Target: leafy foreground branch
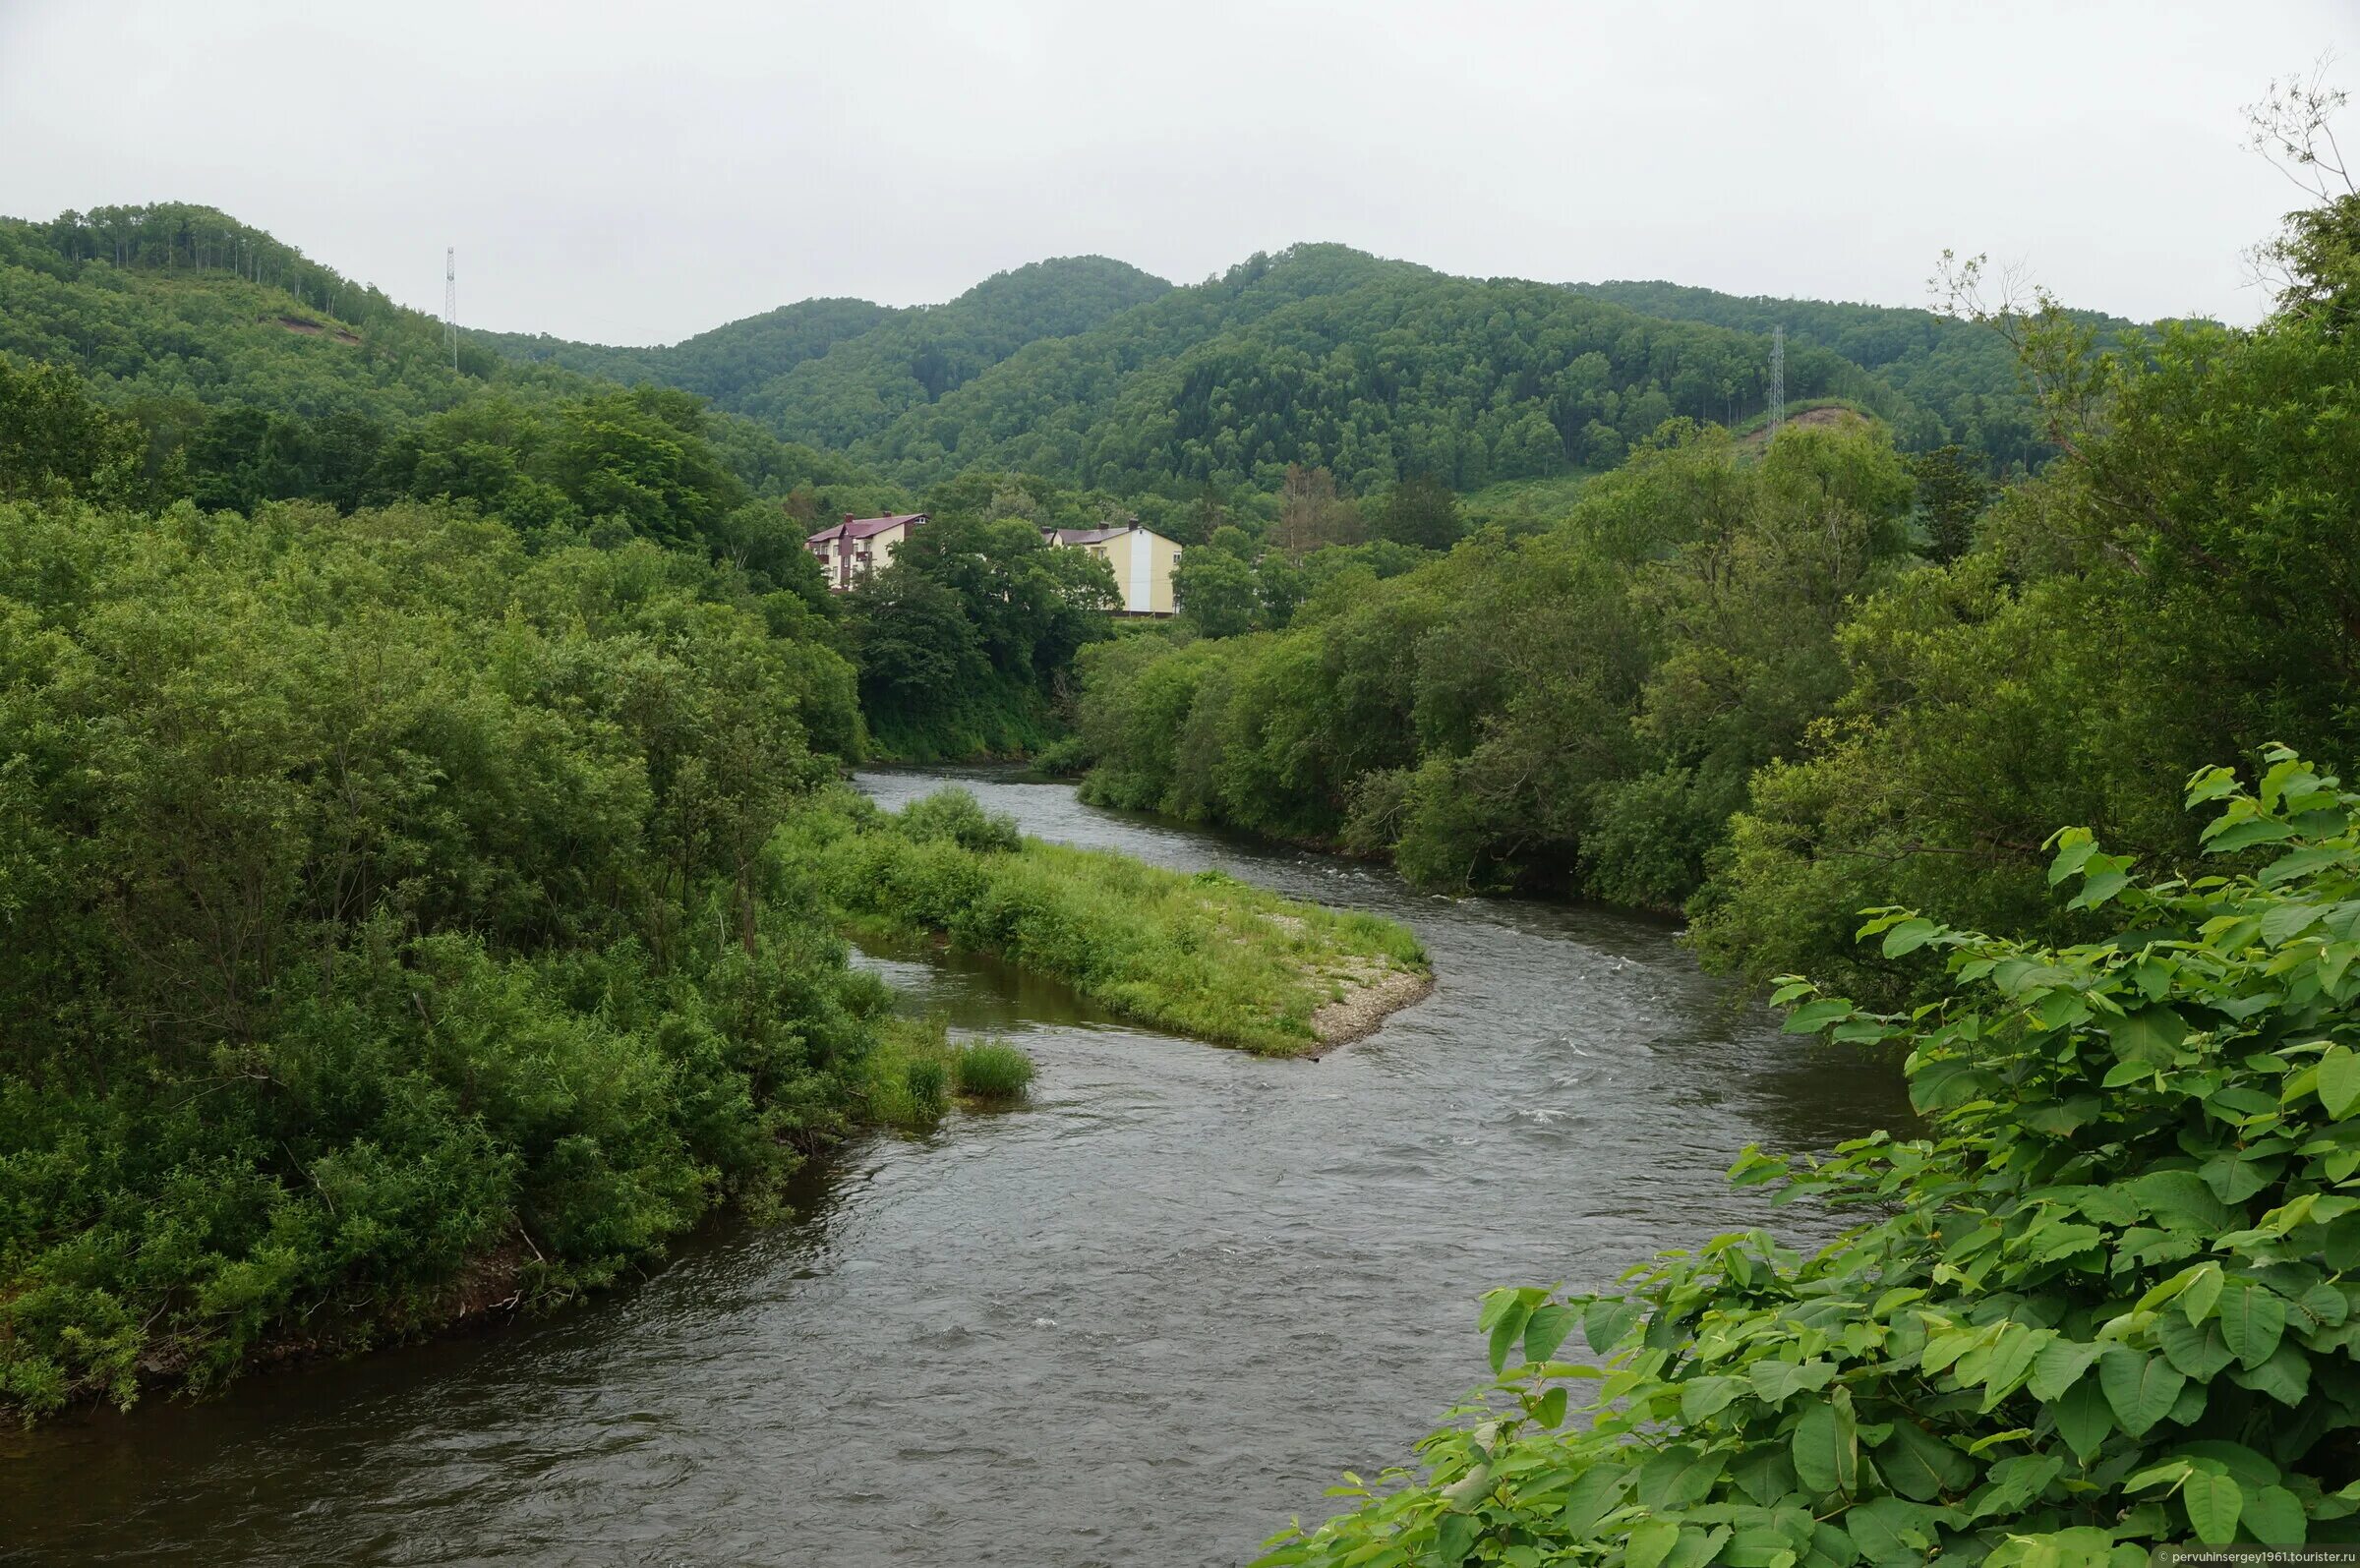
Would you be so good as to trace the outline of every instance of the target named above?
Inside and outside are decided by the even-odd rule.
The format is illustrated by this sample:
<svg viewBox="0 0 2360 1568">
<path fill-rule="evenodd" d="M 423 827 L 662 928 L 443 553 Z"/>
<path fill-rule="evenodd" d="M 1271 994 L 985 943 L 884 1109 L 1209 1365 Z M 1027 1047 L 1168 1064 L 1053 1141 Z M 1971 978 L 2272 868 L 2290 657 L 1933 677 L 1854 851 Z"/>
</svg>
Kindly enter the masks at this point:
<svg viewBox="0 0 2360 1568">
<path fill-rule="evenodd" d="M 2269 862 L 2251 873 L 2141 884 L 2082 829 L 2055 836 L 2051 885 L 2079 879 L 2075 907 L 2120 911 L 2118 936 L 2054 950 L 1948 929 L 1901 910 L 1880 910 L 1861 931 L 1889 955 L 1945 954 L 1949 995 L 1908 1016 L 1870 1015 L 1796 979 L 1779 990 L 1793 1031 L 1905 1046 L 1913 1101 L 1930 1122 L 1930 1140 L 1858 1139 L 1821 1164 L 1746 1151 L 1731 1180 L 1879 1214 L 1807 1259 L 1753 1231 L 1634 1268 L 1625 1297 L 1493 1291 L 1480 1318 L 1500 1381 L 1471 1422 L 1426 1439 L 1427 1476 L 1383 1494 L 1352 1480 L 1357 1512 L 1272 1539 L 1266 1565 L 1597 1563 L 1659 1568 L 1876 1563 L 2137 1564 L 2166 1541 L 2288 1543 L 2360 1540 L 2359 1367 L 2360 1161 L 2360 797 L 2277 748 L 2254 792 L 2221 768 L 2191 780 L 2188 804 L 2222 803 L 2205 838 L 2208 852 Z M 1557 1359 L 1577 1325 L 1604 1367 Z M 1566 1421 L 1572 1383 L 1591 1383 L 1581 1417 Z"/>
<path fill-rule="evenodd" d="M 1307 1056 L 1372 1028 L 1387 1014 L 1427 994 L 1432 974 L 1421 946 L 1406 928 L 1379 917 L 1283 900 L 1213 871 L 1185 876 L 1111 853 L 1024 840 L 1010 818 L 988 815 L 964 791 L 946 789 L 889 816 L 856 797 L 791 822 L 779 847 L 795 862 L 815 866 L 826 896 L 853 921 L 902 933 L 940 934 L 962 949 L 995 955 L 1030 971 L 1053 976 L 1128 1017 L 1267 1055 Z"/>
</svg>

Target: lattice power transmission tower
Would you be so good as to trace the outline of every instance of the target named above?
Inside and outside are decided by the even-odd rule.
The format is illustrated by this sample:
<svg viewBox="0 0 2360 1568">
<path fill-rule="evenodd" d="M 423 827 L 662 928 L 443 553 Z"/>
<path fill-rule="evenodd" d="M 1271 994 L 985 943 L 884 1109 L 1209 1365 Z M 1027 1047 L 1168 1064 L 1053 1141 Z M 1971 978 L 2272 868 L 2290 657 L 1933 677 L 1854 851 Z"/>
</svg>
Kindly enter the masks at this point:
<svg viewBox="0 0 2360 1568">
<path fill-rule="evenodd" d="M 458 369 L 458 334 L 456 317 L 455 246 L 446 249 L 446 280 L 444 310 L 445 336 L 454 372 Z"/>
<path fill-rule="evenodd" d="M 1785 352 L 1783 324 L 1774 326 L 1771 350 L 1768 392 L 1768 428 L 1773 439 L 1782 428 L 1785 418 L 1785 387 L 1784 383 Z"/>
</svg>

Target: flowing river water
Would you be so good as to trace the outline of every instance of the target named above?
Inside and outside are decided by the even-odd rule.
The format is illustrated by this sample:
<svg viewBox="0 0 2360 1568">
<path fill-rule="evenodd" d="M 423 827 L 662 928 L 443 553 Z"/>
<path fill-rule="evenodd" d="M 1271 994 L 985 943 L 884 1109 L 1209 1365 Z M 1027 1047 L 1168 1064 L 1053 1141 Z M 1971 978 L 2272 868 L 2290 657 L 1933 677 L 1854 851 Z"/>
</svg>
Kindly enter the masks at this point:
<svg viewBox="0 0 2360 1568">
<path fill-rule="evenodd" d="M 1417 896 L 1386 871 L 1088 809 L 1067 785 L 898 771 L 861 779 L 889 806 L 954 781 L 1041 838 L 1116 848 L 1174 868 L 1215 867 L 1294 897 L 1382 912 L 1414 926 L 1435 961 L 1437 991 L 1371 1036 L 1317 1062 L 1269 1062 L 1121 1023 L 1061 988 L 981 960 L 864 954 L 918 1012 L 946 1015 L 956 1036 L 1003 1033 L 1032 1054 L 1040 1073 L 1024 1109 L 953 1116 L 931 1137 L 871 1137 L 808 1174 L 796 1216 L 772 1227 L 721 1227 L 645 1281 L 552 1317 L 241 1381 L 220 1399 L 83 1415 L 31 1432 L 0 1431 L 0 1562 L 955 1565 L 1241 1564 L 1288 1516 L 1323 1517 L 1336 1473 L 1400 1463 L 1447 1406 L 1486 1377 L 1475 1298 L 1493 1283 L 1600 1285 L 1646 1252 L 1779 1218 L 1720 1176 L 1743 1144 L 1815 1148 L 1908 1117 L 1893 1069 L 1792 1038 L 1696 969 L 1667 925 L 1575 905 Z"/>
</svg>

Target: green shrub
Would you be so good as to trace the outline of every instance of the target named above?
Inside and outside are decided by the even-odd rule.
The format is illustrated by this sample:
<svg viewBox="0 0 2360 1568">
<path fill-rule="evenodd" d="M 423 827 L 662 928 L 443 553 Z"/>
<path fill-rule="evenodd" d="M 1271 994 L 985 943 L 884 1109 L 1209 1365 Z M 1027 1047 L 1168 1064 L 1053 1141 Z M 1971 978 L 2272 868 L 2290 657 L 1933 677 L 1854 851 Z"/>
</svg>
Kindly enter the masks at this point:
<svg viewBox="0 0 2360 1568">
<path fill-rule="evenodd" d="M 939 1118 L 947 1103 L 948 1065 L 938 1057 L 926 1056 L 912 1059 L 905 1068 L 905 1085 L 912 1113 L 915 1118 L 930 1121 Z"/>
<path fill-rule="evenodd" d="M 2055 835 L 2051 884 L 2079 881 L 2072 906 L 2118 924 L 2106 939 L 2056 949 L 1953 930 L 1902 910 L 1879 910 L 1863 929 L 1891 958 L 1944 959 L 1948 993 L 1911 1016 L 1874 1016 L 1790 980 L 1788 1031 L 1906 1048 L 1911 1093 L 1932 1135 L 1858 1139 L 1822 1164 L 1746 1151 L 1732 1181 L 1867 1213 L 1869 1221 L 1805 1258 L 1759 1232 L 1725 1236 L 1632 1269 L 1622 1297 L 1495 1290 L 1479 1318 L 1500 1381 L 1477 1422 L 1426 1440 L 1427 1473 L 1386 1492 L 1352 1483 L 1358 1511 L 1274 1540 L 1265 1563 L 1919 1564 L 2131 1565 L 2157 1542 L 2295 1544 L 2360 1538 L 2360 797 L 2276 748 L 2253 793 L 2220 768 L 2192 779 L 2187 802 L 2222 804 L 2204 841 L 2241 873 L 2141 884 L 2082 829 Z M 1604 1368 L 1560 1359 L 1578 1327 Z M 1573 1383 L 1590 1388 L 1569 1420 Z"/>
<path fill-rule="evenodd" d="M 131 1401 L 145 1375 L 203 1390 L 278 1344 L 347 1349 L 450 1317 L 488 1285 L 534 1303 L 612 1280 L 726 1200 L 768 1201 L 800 1155 L 843 1131 L 880 1006 L 874 981 L 851 976 L 806 879 L 758 851 L 835 769 L 801 728 L 850 670 L 823 647 L 783 642 L 701 562 L 637 542 L 599 552 L 551 540 L 532 552 L 505 527 L 429 507 L 266 506 L 254 517 L 0 504 L 0 1404 L 37 1414 L 82 1396 Z"/>
<path fill-rule="evenodd" d="M 959 1047 L 952 1057 L 953 1075 L 960 1093 L 983 1099 L 1010 1100 L 1023 1096 L 1034 1074 L 1034 1065 L 1027 1054 L 1003 1041 L 987 1040 Z"/>
<path fill-rule="evenodd" d="M 946 841 L 973 851 L 1008 851 L 1021 847 L 1023 838 L 1012 815 L 986 813 L 969 791 L 949 786 L 912 802 L 896 815 L 902 836 L 918 843 Z"/>
</svg>

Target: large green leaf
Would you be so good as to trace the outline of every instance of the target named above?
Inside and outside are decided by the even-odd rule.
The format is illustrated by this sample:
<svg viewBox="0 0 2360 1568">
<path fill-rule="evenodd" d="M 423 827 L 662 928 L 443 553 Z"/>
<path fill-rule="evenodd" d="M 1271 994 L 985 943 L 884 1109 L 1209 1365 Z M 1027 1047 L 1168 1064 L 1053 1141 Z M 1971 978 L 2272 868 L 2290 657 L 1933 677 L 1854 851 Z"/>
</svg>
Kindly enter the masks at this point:
<svg viewBox="0 0 2360 1568">
<path fill-rule="evenodd" d="M 2283 1298 L 2255 1282 L 2239 1280 L 2228 1283 L 2219 1302 L 2218 1320 L 2225 1344 L 2241 1365 L 2251 1369 L 2269 1359 L 2277 1347 L 2285 1326 L 2287 1305 Z"/>
<path fill-rule="evenodd" d="M 2293 828 L 2282 822 L 2261 818 L 2254 818 L 2232 824 L 2215 834 L 2208 830 L 2209 837 L 2205 846 L 2208 853 L 2220 854 L 2251 846 L 2256 843 L 2281 841 L 2293 836 Z"/>
<path fill-rule="evenodd" d="M 2194 1170 L 2163 1170 L 2143 1175 L 2131 1184 L 2132 1193 L 2164 1228 L 2213 1235 L 2229 1228 L 2232 1213 Z"/>
<path fill-rule="evenodd" d="M 1969 1489 L 1978 1473 L 1978 1466 L 1968 1455 L 1906 1419 L 1894 1421 L 1891 1434 L 1875 1449 L 1878 1470 L 1896 1494 L 1928 1503 L 1945 1493 L 1957 1494 Z"/>
<path fill-rule="evenodd" d="M 1826 1386 L 1834 1371 L 1834 1364 L 1821 1360 L 1797 1363 L 1780 1360 L 1755 1362 L 1748 1369 L 1748 1375 L 1757 1397 L 1772 1405 L 1779 1404 L 1798 1391 L 1816 1391 Z"/>
<path fill-rule="evenodd" d="M 2258 1366 L 2233 1368 L 2228 1375 L 2238 1385 L 2266 1394 L 2290 1408 L 2300 1409 L 2310 1389 L 2310 1358 L 2293 1341 L 2284 1341 Z"/>
<path fill-rule="evenodd" d="M 1682 1527 L 1673 1548 L 1663 1560 L 1661 1568 L 1701 1568 L 1713 1561 L 1733 1534 L 1727 1525 L 1714 1525 L 1709 1527 Z"/>
<path fill-rule="evenodd" d="M 2166 1314 L 2156 1321 L 2155 1333 L 2163 1352 L 2175 1367 L 2192 1378 L 2211 1379 L 2235 1359 L 2222 1335 L 2217 1319 L 2194 1324 L 2179 1316 Z"/>
<path fill-rule="evenodd" d="M 1702 1453 L 1692 1446 L 1678 1445 L 1650 1458 L 1640 1466 L 1635 1493 L 1641 1505 L 1658 1512 L 1683 1510 L 1702 1501 L 1727 1466 L 1730 1456 L 1725 1452 Z"/>
<path fill-rule="evenodd" d="M 2200 1471 L 2189 1476 L 2183 1485 L 2181 1497 L 2191 1525 L 2200 1539 L 2210 1546 L 2225 1545 L 2235 1540 L 2237 1524 L 2244 1506 L 2244 1495 L 2237 1481 L 2223 1472 Z"/>
<path fill-rule="evenodd" d="M 1847 1401 L 1834 1400 L 1811 1407 L 1797 1425 L 1791 1441 L 1791 1452 L 1799 1479 L 1808 1491 L 1822 1495 L 1849 1494 L 1857 1488 L 1858 1461 L 1857 1428 Z"/>
<path fill-rule="evenodd" d="M 1568 1539 L 1583 1540 L 1595 1534 L 1600 1521 L 1615 1508 L 1634 1478 L 1634 1471 L 1628 1467 L 1599 1462 L 1582 1474 L 1567 1490 L 1559 1513 L 1559 1523 Z"/>
<path fill-rule="evenodd" d="M 1885 934 L 1881 947 L 1882 955 L 1889 958 L 1903 957 L 1923 947 L 1940 929 L 1931 921 L 1920 918 L 1913 918 L 1900 923 Z"/>
<path fill-rule="evenodd" d="M 1505 1366 L 1509 1353 L 1521 1337 L 1532 1310 L 1531 1307 L 1514 1302 L 1502 1312 L 1492 1330 L 1488 1348 L 1490 1362 L 1494 1371 L 1499 1372 Z"/>
<path fill-rule="evenodd" d="M 1667 1519 L 1649 1519 L 1634 1526 L 1628 1535 L 1624 1549 L 1625 1568 L 1660 1568 L 1679 1539 L 1681 1527 L 1675 1522 Z"/>
<path fill-rule="evenodd" d="M 2086 1464 L 2094 1457 L 2116 1424 L 2113 1411 L 2099 1379 L 2085 1378 L 2075 1384 L 2050 1409 L 2058 1431 L 2078 1458 Z"/>
<path fill-rule="evenodd" d="M 1587 1304 L 1583 1311 L 1582 1323 L 1585 1337 L 1594 1355 L 1604 1356 L 1616 1349 L 1637 1324 L 1645 1310 L 1644 1304 L 1626 1299 L 1606 1299 Z"/>
<path fill-rule="evenodd" d="M 2055 1399 L 2078 1380 L 2097 1358 L 2102 1348 L 2099 1344 L 2059 1340 L 2044 1345 L 2038 1352 L 2027 1386 L 2036 1398 L 2045 1403 Z"/>
<path fill-rule="evenodd" d="M 2170 1007 L 2158 1006 L 2138 1011 L 2107 1021 L 2105 1026 L 2115 1054 L 2120 1061 L 2153 1066 L 2169 1065 L 2187 1032 L 2185 1021 Z"/>
<path fill-rule="evenodd" d="M 1793 1493 L 1798 1483 L 1787 1448 L 1782 1445 L 1761 1445 L 1732 1463 L 1729 1473 L 1740 1490 L 1757 1504 L 1767 1506 Z"/>
<path fill-rule="evenodd" d="M 2342 1121 L 2360 1102 L 2360 1054 L 2338 1044 L 2322 1057 L 2317 1069 L 2317 1093 L 2321 1103 L 2330 1117 Z"/>
<path fill-rule="evenodd" d="M 1938 1539 L 1933 1510 L 1890 1497 L 1879 1497 L 1857 1505 L 1842 1516 L 1842 1524 L 1864 1559 L 1880 1568 L 1919 1568 L 1931 1558 L 1934 1541 Z"/>
<path fill-rule="evenodd" d="M 2255 1159 L 2239 1151 L 2222 1151 L 2208 1162 L 2198 1172 L 2210 1189 L 2226 1204 L 2238 1204 L 2270 1185 L 2281 1168 L 2281 1163 L 2273 1159 Z"/>
<path fill-rule="evenodd" d="M 2308 1524 L 2302 1504 L 2292 1492 L 2282 1486 L 2271 1485 L 2247 1492 L 2241 1516 L 2244 1528 L 2257 1540 L 2267 1545 L 2290 1546 L 2303 1544 L 2307 1539 Z"/>
<path fill-rule="evenodd" d="M 2188 1379 L 2161 1356 L 2147 1356 L 2120 1344 L 2109 1344 L 2099 1360 L 2099 1375 L 2102 1391 L 2123 1430 L 2133 1437 L 2143 1435 L 2169 1413 Z"/>
<path fill-rule="evenodd" d="M 1716 1375 L 1685 1380 L 1682 1384 L 1680 1403 L 1682 1420 L 1693 1424 L 1723 1410 L 1748 1386 L 1747 1382 L 1734 1376 Z"/>
<path fill-rule="evenodd" d="M 1568 1335 L 1578 1318 L 1574 1309 L 1566 1305 L 1551 1303 L 1534 1309 L 1525 1325 L 1523 1333 L 1523 1355 L 1528 1362 L 1545 1362 L 1550 1360 Z"/>
</svg>

